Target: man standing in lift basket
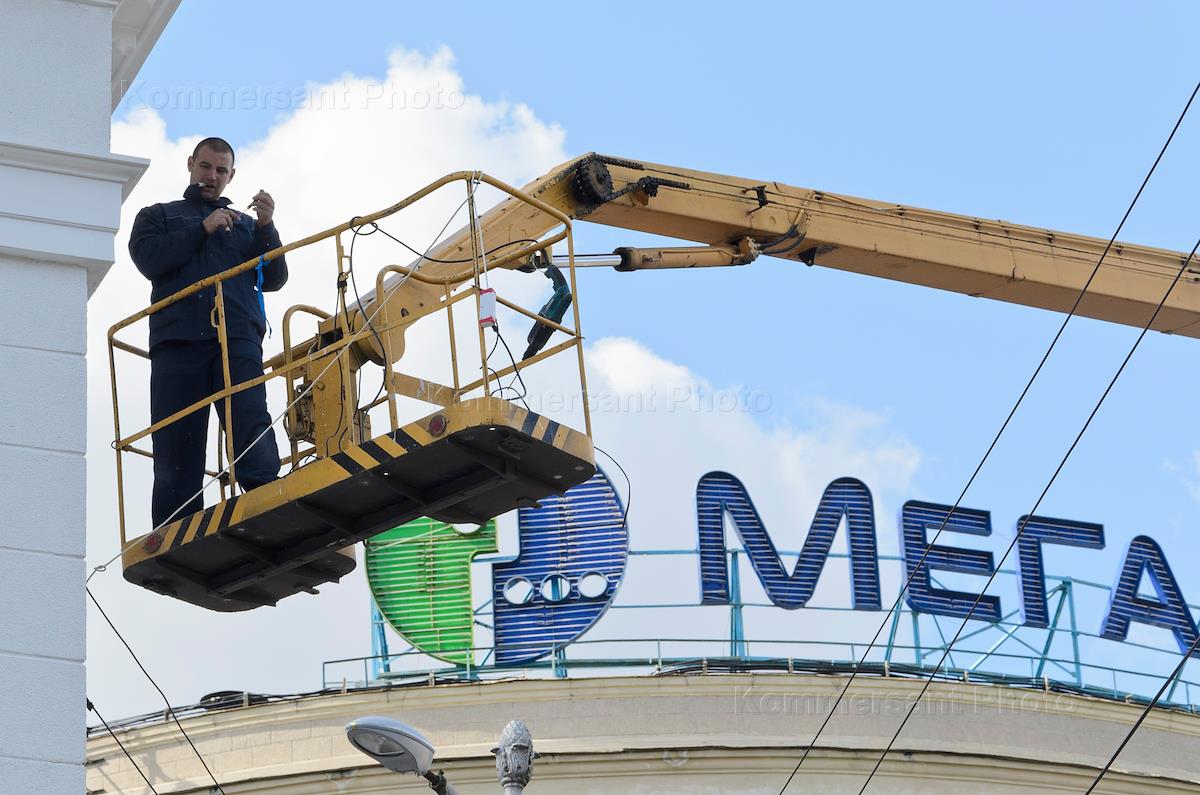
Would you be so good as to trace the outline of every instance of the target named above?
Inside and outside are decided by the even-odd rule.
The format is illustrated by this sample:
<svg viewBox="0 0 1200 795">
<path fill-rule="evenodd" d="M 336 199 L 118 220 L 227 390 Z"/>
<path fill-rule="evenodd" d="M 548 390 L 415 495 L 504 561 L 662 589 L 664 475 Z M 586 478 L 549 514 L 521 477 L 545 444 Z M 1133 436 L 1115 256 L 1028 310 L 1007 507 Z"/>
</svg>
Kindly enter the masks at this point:
<svg viewBox="0 0 1200 795">
<path fill-rule="evenodd" d="M 205 138 L 186 161 L 191 180 L 182 200 L 151 205 L 137 213 L 128 248 L 138 270 L 151 281 L 151 302 L 156 302 L 192 285 L 282 245 L 273 221 L 274 200 L 261 189 L 249 205 L 258 219 L 234 210 L 222 193 L 235 174 L 233 148 L 221 138 Z M 215 311 L 215 286 L 209 286 L 150 316 L 151 418 L 155 423 L 225 387 Z M 155 527 L 201 509 L 209 409 L 196 411 L 153 433 L 154 471 L 152 518 Z M 266 322 L 262 292 L 279 290 L 287 280 L 287 265 L 282 255 L 222 283 L 231 381 L 237 384 L 263 375 L 262 346 Z M 247 491 L 278 478 L 279 454 L 266 405 L 265 384 L 232 395 L 233 442 L 237 482 Z M 223 400 L 213 404 L 223 427 L 225 419 Z"/>
</svg>

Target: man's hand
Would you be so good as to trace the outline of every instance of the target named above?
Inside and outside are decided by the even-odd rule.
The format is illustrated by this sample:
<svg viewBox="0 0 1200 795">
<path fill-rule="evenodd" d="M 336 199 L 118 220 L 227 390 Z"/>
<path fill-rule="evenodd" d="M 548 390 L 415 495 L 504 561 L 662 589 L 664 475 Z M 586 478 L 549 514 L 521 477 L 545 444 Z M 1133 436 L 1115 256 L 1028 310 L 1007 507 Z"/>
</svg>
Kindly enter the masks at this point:
<svg viewBox="0 0 1200 795">
<path fill-rule="evenodd" d="M 261 228 L 266 226 L 272 222 L 275 205 L 273 198 L 265 190 L 260 189 L 251 202 L 249 208 L 257 213 L 257 227 Z"/>
<path fill-rule="evenodd" d="M 202 223 L 204 229 L 206 233 L 211 235 L 219 230 L 229 231 L 237 221 L 237 213 L 231 210 L 224 208 L 219 208 L 212 212 Z"/>
</svg>

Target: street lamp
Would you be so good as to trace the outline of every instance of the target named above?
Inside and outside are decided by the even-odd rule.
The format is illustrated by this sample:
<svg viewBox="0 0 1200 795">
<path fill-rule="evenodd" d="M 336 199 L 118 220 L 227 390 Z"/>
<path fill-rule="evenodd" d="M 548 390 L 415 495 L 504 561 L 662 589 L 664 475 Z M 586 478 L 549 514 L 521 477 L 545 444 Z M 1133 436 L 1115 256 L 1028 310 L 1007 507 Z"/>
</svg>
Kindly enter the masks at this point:
<svg viewBox="0 0 1200 795">
<path fill-rule="evenodd" d="M 348 740 L 354 747 L 379 762 L 388 769 L 398 773 L 415 773 L 424 777 L 437 795 L 457 795 L 457 791 L 446 780 L 441 770 L 431 773 L 430 768 L 433 760 L 434 748 L 418 730 L 390 718 L 378 716 L 368 716 L 352 720 L 345 728 Z"/>
<path fill-rule="evenodd" d="M 390 770 L 400 773 L 416 773 L 425 777 L 430 783 L 430 788 L 441 795 L 457 795 L 456 789 L 448 783 L 440 770 L 435 773 L 429 771 L 434 755 L 434 748 L 420 732 L 409 726 L 387 717 L 371 716 L 354 719 L 346 727 L 347 738 L 352 745 Z M 497 775 L 505 795 L 522 795 L 524 788 L 531 780 L 533 761 L 539 755 L 534 751 L 531 734 L 525 724 L 518 720 L 511 720 L 504 729 L 499 744 L 492 752 L 496 758 Z"/>
</svg>

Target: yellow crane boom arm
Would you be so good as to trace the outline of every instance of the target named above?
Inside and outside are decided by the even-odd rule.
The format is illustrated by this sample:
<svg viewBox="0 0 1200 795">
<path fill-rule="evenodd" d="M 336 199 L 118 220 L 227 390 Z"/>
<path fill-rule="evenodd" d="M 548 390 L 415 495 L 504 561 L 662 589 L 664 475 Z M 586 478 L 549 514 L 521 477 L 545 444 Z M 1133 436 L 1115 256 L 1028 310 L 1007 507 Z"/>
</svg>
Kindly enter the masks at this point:
<svg viewBox="0 0 1200 795">
<path fill-rule="evenodd" d="M 669 250 L 666 257 L 627 257 L 622 269 L 738 264 L 753 258 L 752 248 L 769 255 L 971 295 L 1064 312 L 1069 310 L 1105 249 L 1106 240 L 1021 225 L 680 168 L 591 154 L 562 165 L 524 188 L 524 192 L 580 220 L 707 244 L 710 248 Z M 1077 311 L 1080 315 L 1132 326 L 1145 325 L 1186 257 L 1183 253 L 1117 242 L 1112 246 Z M 481 219 L 485 250 L 514 240 L 537 239 L 556 226 L 554 219 L 510 198 L 485 213 Z M 1200 337 L 1200 270 L 1191 265 L 1152 326 L 1157 331 Z M 430 253 L 433 259 L 461 259 L 471 257 L 470 232 L 464 228 Z M 428 262 L 421 271 L 430 276 L 452 276 L 464 267 Z M 401 290 L 419 287 L 410 281 Z"/>
</svg>

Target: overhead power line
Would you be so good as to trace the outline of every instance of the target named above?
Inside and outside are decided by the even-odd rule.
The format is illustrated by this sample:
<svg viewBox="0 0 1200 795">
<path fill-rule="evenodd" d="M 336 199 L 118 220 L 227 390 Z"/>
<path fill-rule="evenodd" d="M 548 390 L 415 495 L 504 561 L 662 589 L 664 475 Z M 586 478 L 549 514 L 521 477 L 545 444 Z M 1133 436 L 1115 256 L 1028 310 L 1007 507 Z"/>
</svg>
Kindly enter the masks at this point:
<svg viewBox="0 0 1200 795">
<path fill-rule="evenodd" d="M 130 753 L 105 720 L 95 707 L 93 703 L 90 699 L 86 699 L 86 704 L 87 710 L 95 713 L 97 717 L 137 772 L 145 782 L 150 791 L 154 795 L 158 795 L 157 791 L 141 768 L 133 758 Z"/>
<path fill-rule="evenodd" d="M 166 712 L 170 716 L 204 768 L 216 789 L 221 795 L 225 795 L 225 792 L 175 714 L 174 710 L 165 694 L 154 679 L 149 673 L 136 654 L 96 599 L 90 589 L 85 587 L 86 593 L 96 608 L 125 647 L 139 668 L 161 697 L 166 707 Z"/>
<path fill-rule="evenodd" d="M 862 670 L 870 653 L 876 646 L 893 613 L 898 610 L 913 580 L 920 571 L 930 552 L 993 452 L 1019 408 L 1027 396 L 1078 309 L 1090 286 L 1170 145 L 1200 90 L 1200 82 L 1197 82 L 1164 143 L 1067 314 L 1033 372 L 961 491 L 953 506 L 928 542 L 892 605 L 825 716 L 816 733 L 804 750 L 799 761 L 778 794 L 783 795 L 830 722 L 853 682 Z"/>
<path fill-rule="evenodd" d="M 129 653 L 139 668 L 161 697 L 166 707 L 167 714 L 170 716 L 201 763 L 212 782 L 215 789 L 221 795 L 225 795 L 225 792 L 205 760 L 198 750 L 176 715 L 169 701 L 162 690 L 154 679 L 149 673 L 130 645 L 114 624 L 85 583 L 85 589 L 89 598 Z M 388 233 L 376 224 L 372 224 L 374 231 L 378 231 L 417 254 L 422 258 L 422 262 L 418 263 L 417 269 L 426 260 L 440 262 L 442 260 L 434 260 L 425 256 L 445 231 L 466 201 L 464 201 L 450 216 L 441 230 L 424 254 L 416 251 L 402 241 Z M 372 324 L 373 316 L 378 313 L 386 301 L 386 299 L 380 301 L 378 306 L 370 315 L 366 316 L 366 322 L 372 332 L 377 334 Z M 105 571 L 108 564 L 112 563 L 121 553 L 117 553 L 119 554 L 102 565 L 96 567 L 87 578 L 90 582 L 91 577 L 98 573 Z M 134 762 L 134 765 L 152 791 L 157 795 L 153 787 L 139 767 Z M 521 242 L 537 242 L 535 241 L 520 240 L 522 241 L 512 241 L 494 249 L 492 251 Z M 106 722 L 105 727 L 125 752 L 128 757 L 128 752 L 108 727 Z M 168 523 L 174 516 L 192 498 L 188 498 L 172 515 L 167 521 Z M 286 410 L 270 424 L 272 428 L 286 414 Z M 335 360 L 341 357 L 350 348 L 347 346 L 340 351 L 335 358 Z M 411 273 L 406 273 L 400 283 L 402 284 L 407 280 Z M 357 229 L 351 229 L 355 237 L 361 234 Z M 92 702 L 88 701 L 88 709 L 95 711 Z M 226 467 L 226 471 L 235 464 L 237 458 Z M 333 362 L 324 369 L 327 370 L 333 366 Z M 204 485 L 205 487 L 215 480 L 215 478 Z M 457 262 L 457 260 L 448 260 L 445 262 Z M 351 243 L 351 250 L 353 250 L 353 237 Z M 254 442 L 246 448 L 248 449 L 253 446 Z M 198 494 L 203 493 L 203 486 Z M 129 757 L 131 762 L 133 762 L 132 757 Z M 353 273 L 351 270 L 351 276 L 353 279 Z M 270 426 L 264 433 L 270 430 Z M 320 376 L 313 381 L 319 380 Z M 103 717 L 100 722 L 104 723 Z M 357 288 L 355 291 L 357 299 Z M 97 717 L 100 717 L 97 711 Z M 361 298 L 359 302 L 361 306 Z M 322 371 L 322 375 L 326 371 Z"/>
<path fill-rule="evenodd" d="M 1146 336 L 1168 298 L 1200 247 L 1200 239 L 1198 239 L 1153 312 L 1099 398 L 1037 499 L 1032 508 L 1019 523 L 1014 537 L 973 603 L 954 636 L 946 646 L 938 662 L 930 676 L 926 678 L 918 695 L 908 707 L 903 718 L 888 744 L 879 757 L 859 792 L 864 793 L 936 675 L 962 634 L 975 611 L 1023 534 L 1029 519 L 1036 514 L 1041 504 L 1136 351 Z"/>
<path fill-rule="evenodd" d="M 1145 706 L 1139 716 L 1083 795 L 1090 795 L 1095 789 L 1142 724 L 1152 709 L 1156 706 L 1167 691 L 1168 687 L 1180 676 L 1187 662 L 1200 645 L 1200 635 L 1198 635 L 1184 654 L 1170 676 L 1165 679 L 1162 685 L 1151 701 Z"/>
</svg>

